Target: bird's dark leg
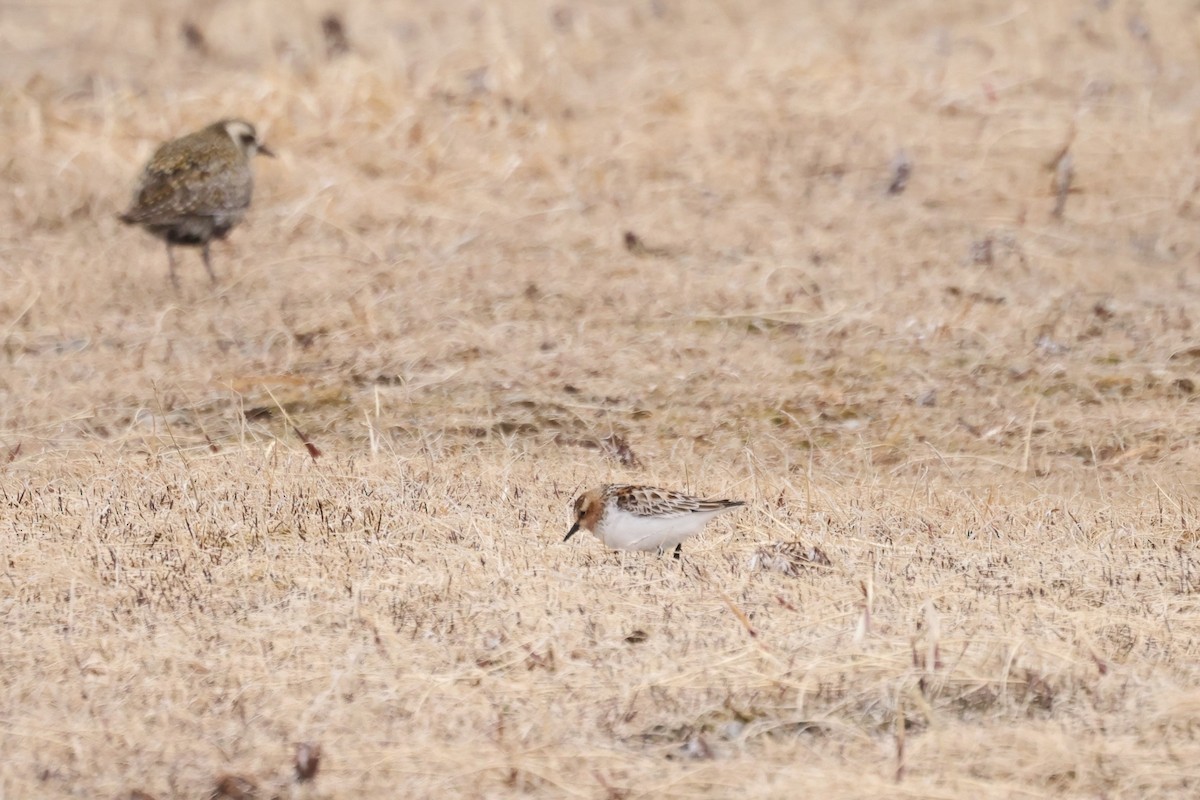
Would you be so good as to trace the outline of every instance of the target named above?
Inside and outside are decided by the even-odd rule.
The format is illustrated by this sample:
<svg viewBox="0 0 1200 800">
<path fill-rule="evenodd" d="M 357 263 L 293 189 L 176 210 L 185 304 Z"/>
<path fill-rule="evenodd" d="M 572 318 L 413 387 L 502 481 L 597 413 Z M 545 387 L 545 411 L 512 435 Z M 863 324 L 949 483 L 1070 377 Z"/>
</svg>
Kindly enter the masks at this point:
<svg viewBox="0 0 1200 800">
<path fill-rule="evenodd" d="M 210 247 L 208 242 L 205 242 L 202 247 L 202 256 L 204 265 L 210 278 L 212 284 L 216 285 L 218 281 L 214 271 L 211 265 L 210 256 Z"/>
<path fill-rule="evenodd" d="M 173 286 L 177 291 L 179 288 L 179 283 L 176 271 L 176 264 L 171 244 L 168 241 L 166 245 L 169 265 L 169 277 Z"/>
<path fill-rule="evenodd" d="M 675 548 L 673 554 L 673 558 L 677 560 L 681 558 L 682 544 L 678 543 Z"/>
</svg>

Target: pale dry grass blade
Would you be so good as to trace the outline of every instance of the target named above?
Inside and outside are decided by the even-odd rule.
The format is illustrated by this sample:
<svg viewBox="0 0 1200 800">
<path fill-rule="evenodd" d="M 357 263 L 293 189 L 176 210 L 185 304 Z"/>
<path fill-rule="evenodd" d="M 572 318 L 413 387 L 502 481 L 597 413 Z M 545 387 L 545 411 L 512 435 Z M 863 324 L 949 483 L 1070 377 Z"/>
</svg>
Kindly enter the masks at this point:
<svg viewBox="0 0 1200 800">
<path fill-rule="evenodd" d="M 1198 326 L 1195 12 L 1182 2 L 849 4 L 772 0 L 749 3 L 371 3 L 159 3 L 8 3 L 0 15 L 0 176 L 0 617 L 0 797 L 797 797 L 1195 797 L 1200 636 Z M 184 250 L 178 295 L 163 275 L 162 244 L 116 221 L 154 145 L 227 116 L 247 117 L 280 157 L 255 163 L 255 199 L 244 222 L 212 252 L 223 284 L 212 289 Z M 741 514 L 690 539 L 684 563 L 561 543 L 573 496 L 600 483 L 635 483 L 750 501 Z"/>
</svg>

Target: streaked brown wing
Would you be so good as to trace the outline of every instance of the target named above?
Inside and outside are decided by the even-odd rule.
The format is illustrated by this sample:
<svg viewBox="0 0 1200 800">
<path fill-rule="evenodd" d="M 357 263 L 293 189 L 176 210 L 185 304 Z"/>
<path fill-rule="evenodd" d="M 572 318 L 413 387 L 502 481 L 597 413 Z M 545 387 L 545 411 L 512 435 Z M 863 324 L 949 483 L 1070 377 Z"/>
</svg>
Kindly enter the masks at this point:
<svg viewBox="0 0 1200 800">
<path fill-rule="evenodd" d="M 206 157 L 213 152 L 202 148 L 198 154 L 185 151 L 186 139 L 165 144 L 146 166 L 134 203 L 124 217 L 127 222 L 154 225 L 170 224 L 186 216 L 206 216 L 243 210 L 249 206 L 253 188 L 251 171 L 247 165 L 218 153 L 215 157 Z"/>
<path fill-rule="evenodd" d="M 674 491 L 644 486 L 626 486 L 613 486 L 618 507 L 630 513 L 643 516 L 668 518 L 682 516 L 690 513 L 719 510 L 744 505 L 743 501 L 717 500 L 705 500 Z"/>
</svg>

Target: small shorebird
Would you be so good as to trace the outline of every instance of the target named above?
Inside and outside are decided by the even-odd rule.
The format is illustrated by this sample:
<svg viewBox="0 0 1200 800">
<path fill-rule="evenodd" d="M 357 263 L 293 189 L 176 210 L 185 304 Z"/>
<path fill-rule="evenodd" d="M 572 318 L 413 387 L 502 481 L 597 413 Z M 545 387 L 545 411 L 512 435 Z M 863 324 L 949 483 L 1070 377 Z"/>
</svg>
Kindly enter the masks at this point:
<svg viewBox="0 0 1200 800">
<path fill-rule="evenodd" d="M 574 522 L 563 541 L 568 540 L 582 528 L 590 531 L 608 547 L 616 549 L 664 552 L 674 546 L 674 558 L 680 558 L 682 541 L 700 532 L 712 518 L 730 510 L 744 505 L 743 501 L 701 499 L 672 491 L 642 486 L 620 485 L 604 485 L 581 494 L 574 502 Z"/>
<path fill-rule="evenodd" d="M 249 161 L 257 154 L 273 157 L 274 153 L 259 140 L 253 125 L 241 119 L 224 119 L 194 133 L 167 142 L 160 146 L 145 166 L 130 208 L 118 217 L 121 222 L 140 226 L 166 242 L 171 282 L 178 287 L 172 245 L 201 246 L 204 265 L 212 282 L 217 280 L 210 261 L 209 243 L 213 239 L 222 239 L 244 218 L 251 201 L 254 183 Z"/>
</svg>

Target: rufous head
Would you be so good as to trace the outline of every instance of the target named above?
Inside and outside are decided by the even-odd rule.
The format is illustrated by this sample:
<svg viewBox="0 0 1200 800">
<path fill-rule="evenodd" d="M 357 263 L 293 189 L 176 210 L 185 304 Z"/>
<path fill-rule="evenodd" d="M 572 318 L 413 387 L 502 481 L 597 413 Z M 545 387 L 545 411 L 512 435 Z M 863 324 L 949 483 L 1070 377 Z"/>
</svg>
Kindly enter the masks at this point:
<svg viewBox="0 0 1200 800">
<path fill-rule="evenodd" d="M 582 528 L 594 532 L 604 509 L 604 492 L 606 487 L 600 487 L 585 492 L 577 497 L 573 506 L 573 524 L 564 538 L 564 542 L 568 540 Z"/>
</svg>

